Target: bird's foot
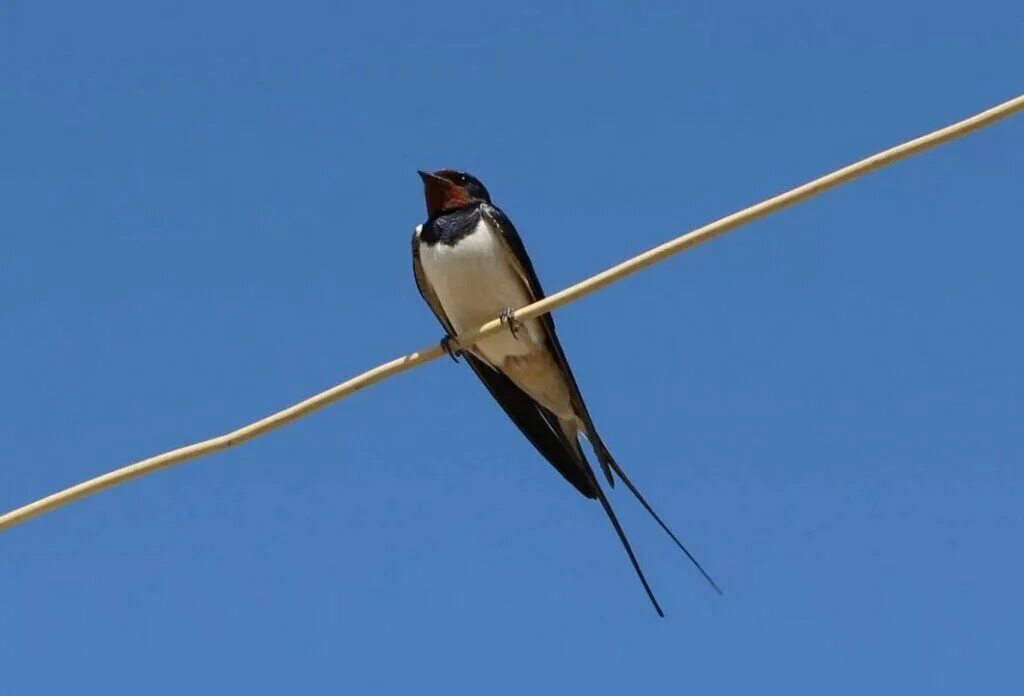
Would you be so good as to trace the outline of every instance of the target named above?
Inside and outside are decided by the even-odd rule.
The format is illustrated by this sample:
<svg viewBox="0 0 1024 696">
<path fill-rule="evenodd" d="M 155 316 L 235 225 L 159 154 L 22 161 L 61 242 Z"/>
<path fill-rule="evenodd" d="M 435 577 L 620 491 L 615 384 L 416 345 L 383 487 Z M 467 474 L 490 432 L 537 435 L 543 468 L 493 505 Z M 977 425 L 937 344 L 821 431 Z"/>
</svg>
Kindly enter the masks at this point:
<svg viewBox="0 0 1024 696">
<path fill-rule="evenodd" d="M 506 326 L 514 339 L 518 339 L 518 332 L 522 327 L 522 323 L 516 317 L 514 308 L 506 308 L 499 316 L 499 320 Z"/>
<path fill-rule="evenodd" d="M 453 344 L 455 339 L 450 335 L 445 335 L 441 340 L 440 344 L 445 353 L 455 362 L 459 362 L 458 358 L 461 354 L 461 350 L 457 349 Z"/>
</svg>

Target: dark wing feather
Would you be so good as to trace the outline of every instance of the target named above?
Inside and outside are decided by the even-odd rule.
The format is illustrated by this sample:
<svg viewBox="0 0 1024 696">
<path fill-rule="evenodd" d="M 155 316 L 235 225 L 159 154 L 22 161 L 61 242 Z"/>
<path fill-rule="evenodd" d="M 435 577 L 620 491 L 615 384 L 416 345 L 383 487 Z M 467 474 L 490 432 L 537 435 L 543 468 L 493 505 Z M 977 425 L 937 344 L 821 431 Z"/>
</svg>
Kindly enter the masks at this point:
<svg viewBox="0 0 1024 696">
<path fill-rule="evenodd" d="M 568 382 L 574 408 L 587 426 L 587 436 L 595 447 L 601 467 L 610 486 L 614 486 L 614 481 L 609 463 L 610 455 L 598 436 L 575 379 L 557 335 L 552 315 L 548 313 L 538 318 L 545 330 L 546 344 Z M 498 208 L 492 205 L 482 205 L 481 209 L 483 214 L 499 233 L 499 237 L 506 245 L 510 256 L 517 264 L 521 276 L 533 301 L 537 301 L 545 296 L 542 286 L 519 234 L 510 219 Z"/>
<path fill-rule="evenodd" d="M 590 470 L 578 457 L 558 425 L 555 416 L 547 411 L 501 373 L 471 354 L 463 353 L 466 359 L 480 380 L 509 417 L 526 437 L 554 468 L 583 495 L 588 498 L 595 498 L 598 494 L 596 483 Z"/>
<path fill-rule="evenodd" d="M 721 595 L 721 589 L 697 560 L 665 523 L 616 462 L 601 439 L 587 410 L 580 391 L 557 336 L 551 314 L 540 317 L 546 333 L 548 349 L 552 352 L 569 383 L 574 407 L 585 422 L 587 438 L 593 446 L 602 469 L 610 485 L 614 486 L 613 471 L 624 481 L 627 487 L 654 519 L 684 553 L 712 587 Z M 499 208 L 484 205 L 481 210 L 499 232 L 499 236 L 506 244 L 510 254 L 520 266 L 519 271 L 534 301 L 544 297 L 543 290 L 524 245 L 513 224 Z M 620 534 L 636 570 L 655 607 L 660 611 L 647 583 L 617 522 L 612 515 L 604 497 L 600 494 L 615 527 Z"/>
<path fill-rule="evenodd" d="M 480 380 L 514 423 L 534 446 L 580 493 L 589 498 L 597 498 L 597 486 L 587 465 L 577 454 L 578 446 L 570 443 L 560 428 L 554 415 L 548 412 L 506 377 L 467 351 L 463 351 L 463 355 Z M 415 279 L 419 292 L 449 335 L 454 335 L 454 330 L 429 282 L 424 273 L 420 259 L 418 237 L 414 235 L 412 245 L 413 267 Z"/>
</svg>

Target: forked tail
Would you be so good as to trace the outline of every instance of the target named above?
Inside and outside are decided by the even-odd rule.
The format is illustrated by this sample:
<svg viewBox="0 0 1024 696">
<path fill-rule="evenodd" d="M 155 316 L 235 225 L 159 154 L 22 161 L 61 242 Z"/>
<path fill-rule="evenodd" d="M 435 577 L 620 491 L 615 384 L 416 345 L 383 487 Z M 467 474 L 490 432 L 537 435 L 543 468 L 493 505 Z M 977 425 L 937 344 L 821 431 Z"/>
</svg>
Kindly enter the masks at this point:
<svg viewBox="0 0 1024 696">
<path fill-rule="evenodd" d="M 592 444 L 602 468 L 606 470 L 611 469 L 622 481 L 659 525 L 670 537 L 719 595 L 724 595 L 721 589 L 708 573 L 679 539 L 664 522 L 617 463 L 597 434 L 592 426 L 587 434 L 588 439 Z M 602 502 L 606 503 L 602 495 Z"/>
</svg>

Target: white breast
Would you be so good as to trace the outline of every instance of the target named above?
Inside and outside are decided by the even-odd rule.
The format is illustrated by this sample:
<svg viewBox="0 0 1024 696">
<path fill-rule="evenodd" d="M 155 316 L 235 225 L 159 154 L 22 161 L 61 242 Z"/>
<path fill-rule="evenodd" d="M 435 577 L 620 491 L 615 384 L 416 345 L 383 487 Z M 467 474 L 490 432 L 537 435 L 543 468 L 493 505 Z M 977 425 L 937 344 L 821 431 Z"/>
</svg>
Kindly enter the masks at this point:
<svg viewBox="0 0 1024 696">
<path fill-rule="evenodd" d="M 522 282 L 508 261 L 502 242 L 485 219 L 481 219 L 472 232 L 452 246 L 437 244 L 432 247 L 420 244 L 420 257 L 423 270 L 439 301 L 457 333 L 477 328 L 497 316 L 507 308 L 519 308 L 531 302 Z M 484 358 L 495 365 L 501 365 L 506 356 L 528 354 L 542 339 L 540 326 L 535 320 L 527 322 L 517 341 L 506 331 L 481 341 L 477 348 Z"/>
</svg>

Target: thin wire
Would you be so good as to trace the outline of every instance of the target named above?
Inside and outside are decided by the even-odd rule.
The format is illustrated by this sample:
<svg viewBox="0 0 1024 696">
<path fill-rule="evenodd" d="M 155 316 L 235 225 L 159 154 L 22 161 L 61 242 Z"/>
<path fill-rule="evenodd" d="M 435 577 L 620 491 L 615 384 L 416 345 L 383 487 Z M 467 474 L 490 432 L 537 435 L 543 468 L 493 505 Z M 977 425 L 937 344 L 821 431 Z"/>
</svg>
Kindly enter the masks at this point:
<svg viewBox="0 0 1024 696">
<path fill-rule="evenodd" d="M 1024 109 L 1023 94 L 976 115 L 874 155 L 678 237 L 517 311 L 517 318 L 525 320 L 550 312 L 653 264 L 724 233 L 873 171 L 991 124 Z M 283 410 L 223 435 L 154 456 L 104 474 L 50 495 L 0 516 L 0 531 L 81 498 L 158 470 L 234 446 L 282 426 L 387 378 L 442 356 L 445 352 L 440 345 L 436 344 L 385 363 Z M 496 319 L 458 337 L 457 345 L 471 345 L 504 329 L 500 320 Z"/>
</svg>

